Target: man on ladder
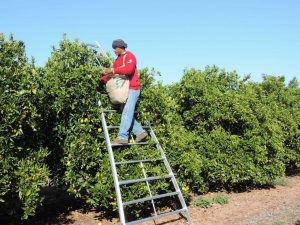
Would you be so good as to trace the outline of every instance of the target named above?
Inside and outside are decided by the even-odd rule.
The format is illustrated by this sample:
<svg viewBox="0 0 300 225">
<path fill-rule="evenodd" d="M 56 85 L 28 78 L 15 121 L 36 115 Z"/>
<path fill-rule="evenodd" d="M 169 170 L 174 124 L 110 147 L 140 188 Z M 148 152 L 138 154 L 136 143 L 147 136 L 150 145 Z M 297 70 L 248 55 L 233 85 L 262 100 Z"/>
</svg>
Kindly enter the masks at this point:
<svg viewBox="0 0 300 225">
<path fill-rule="evenodd" d="M 142 126 L 138 123 L 134 117 L 134 113 L 137 101 L 140 94 L 140 86 L 138 78 L 138 73 L 136 65 L 136 57 L 130 52 L 125 50 L 128 46 L 122 39 L 113 40 L 112 46 L 117 57 L 111 68 L 102 68 L 105 74 L 100 80 L 106 84 L 106 90 L 110 99 L 113 104 L 126 103 L 122 112 L 120 126 L 108 126 L 105 117 L 106 113 L 114 113 L 116 110 L 103 109 L 100 98 L 98 103 L 101 108 L 101 120 L 112 170 L 120 220 L 121 225 L 132 225 L 141 223 L 147 221 L 162 218 L 162 217 L 179 213 L 184 213 L 188 222 L 192 222 L 183 196 L 171 167 L 163 150 L 155 134 L 150 125 Z M 117 148 L 124 145 L 129 148 L 133 145 L 146 145 L 159 151 L 160 156 L 153 158 L 143 157 L 135 159 L 120 159 L 116 161 L 114 155 L 113 148 Z M 143 218 L 139 218 L 129 221 L 125 218 L 124 208 L 134 204 L 147 203 L 151 202 L 153 208 L 153 212 L 150 217 Z M 127 199 L 123 201 L 121 189 L 128 185 L 140 184 L 145 183 L 148 190 L 148 196 L 140 196 L 136 198 Z M 158 213 L 154 202 L 169 197 L 175 198 L 179 201 L 180 205 L 177 209 L 166 212 Z M 126 178 L 119 174 L 117 167 L 128 165 L 135 165 L 139 163 L 143 176 L 135 176 Z M 153 194 L 149 182 L 154 182 L 159 180 L 164 180 L 172 185 L 171 190 L 160 193 Z M 165 172 L 161 174 L 153 175 L 145 170 L 144 164 L 150 164 L 157 163 Z M 108 129 L 114 129 L 119 127 L 119 132 L 117 138 L 111 143 Z M 131 128 L 136 137 L 134 143 L 128 143 L 129 131 Z M 141 141 L 146 138 L 149 134 L 142 128 L 146 128 L 150 135 L 153 144 Z M 122 82 L 127 85 L 121 85 Z"/>
<path fill-rule="evenodd" d="M 129 136 L 129 130 L 132 129 L 132 131 L 135 136 L 135 142 L 139 142 L 143 140 L 148 136 L 147 132 L 143 129 L 139 123 L 134 117 L 135 108 L 140 94 L 140 86 L 138 77 L 138 73 L 136 57 L 130 51 L 126 51 L 127 45 L 122 39 L 117 39 L 113 41 L 112 46 L 117 57 L 113 64 L 112 68 L 104 68 L 104 74 L 100 79 L 103 83 L 107 83 L 107 76 L 123 75 L 128 76 L 129 80 L 129 91 L 127 100 L 123 109 L 121 118 L 121 122 L 118 135 L 116 139 L 111 144 L 127 144 Z"/>
</svg>

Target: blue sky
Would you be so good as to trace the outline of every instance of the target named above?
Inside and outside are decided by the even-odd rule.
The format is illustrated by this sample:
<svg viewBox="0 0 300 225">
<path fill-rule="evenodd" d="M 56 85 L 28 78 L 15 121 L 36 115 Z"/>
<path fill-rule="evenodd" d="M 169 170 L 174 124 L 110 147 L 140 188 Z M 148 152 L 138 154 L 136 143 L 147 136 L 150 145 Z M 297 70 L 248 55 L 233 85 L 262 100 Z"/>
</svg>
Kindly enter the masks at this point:
<svg viewBox="0 0 300 225">
<path fill-rule="evenodd" d="M 0 25 L 0 31 L 6 36 L 13 32 L 15 39 L 25 41 L 27 57 L 35 56 L 37 66 L 43 66 L 52 51 L 51 46 L 57 46 L 65 32 L 70 40 L 78 39 L 87 42 L 99 41 L 104 50 L 112 53 L 111 43 L 114 39 L 123 38 L 128 44 L 128 49 L 136 55 L 139 68 L 152 67 L 161 72 L 162 76 L 157 79 L 167 84 L 179 81 L 185 68 L 192 68 L 203 69 L 208 65 L 215 65 L 228 71 L 236 70 L 241 77 L 250 73 L 252 80 L 260 82 L 263 74 L 279 76 L 284 75 L 288 83 L 294 76 L 300 81 L 300 0 L 253 0 L 249 1 L 233 0 L 220 1 L 188 0 L 183 1 L 175 0 L 158 0 L 144 1 L 132 0 L 124 1 L 118 0 L 112 1 L 90 0 L 46 0 L 42 1 L 32 0 L 10 0 L 1 2 Z"/>
</svg>

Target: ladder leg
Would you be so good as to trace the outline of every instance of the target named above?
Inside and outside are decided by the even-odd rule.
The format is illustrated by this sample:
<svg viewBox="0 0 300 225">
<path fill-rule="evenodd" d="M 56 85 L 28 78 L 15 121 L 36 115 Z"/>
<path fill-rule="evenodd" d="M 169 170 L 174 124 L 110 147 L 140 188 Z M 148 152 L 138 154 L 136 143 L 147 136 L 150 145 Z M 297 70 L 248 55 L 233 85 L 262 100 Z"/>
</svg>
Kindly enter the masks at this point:
<svg viewBox="0 0 300 225">
<path fill-rule="evenodd" d="M 145 170 L 143 162 L 140 162 L 140 166 L 141 166 L 144 178 L 147 178 L 146 170 Z M 149 184 L 149 183 L 146 179 L 146 183 L 149 194 L 151 198 L 153 197 Z M 154 213 L 155 213 L 155 216 L 157 216 L 157 212 L 155 206 L 153 198 L 151 201 Z M 133 137 L 132 138 L 131 136 L 132 140 L 134 140 Z M 139 155 L 139 152 L 136 153 Z"/>
<path fill-rule="evenodd" d="M 170 175 L 172 175 L 172 176 L 171 180 L 176 191 L 180 193 L 178 196 L 181 204 L 182 208 L 185 209 L 186 218 L 189 224 L 191 223 L 191 218 L 186 204 L 181 191 L 173 173 L 170 165 L 160 144 L 159 143 L 157 138 L 155 134 L 149 124 L 150 130 L 150 134 L 151 138 L 153 138 L 157 144 L 156 145 L 157 149 L 160 151 L 162 159 L 163 158 L 164 158 L 164 162 L 165 166 L 167 169 Z"/>
<path fill-rule="evenodd" d="M 109 153 L 109 157 L 112 171 L 113 175 L 114 184 L 116 192 L 117 201 L 119 214 L 120 218 L 120 221 L 122 225 L 125 225 L 126 223 L 123 206 L 121 193 L 119 184 L 118 177 L 116 169 L 114 157 L 112 149 L 109 135 L 105 118 L 104 113 L 102 110 L 101 115 L 101 120 L 103 129 L 105 136 L 106 143 L 107 149 Z"/>
<path fill-rule="evenodd" d="M 151 198 L 152 197 L 153 197 L 149 184 L 149 183 L 150 182 L 146 181 L 147 188 Z M 147 178 L 147 174 L 146 174 L 144 166 L 142 162 L 139 164 L 141 165 L 144 177 L 145 178 Z M 157 216 L 156 208 L 155 207 L 154 200 L 152 199 L 151 201 L 154 213 L 155 213 L 155 216 Z"/>
</svg>

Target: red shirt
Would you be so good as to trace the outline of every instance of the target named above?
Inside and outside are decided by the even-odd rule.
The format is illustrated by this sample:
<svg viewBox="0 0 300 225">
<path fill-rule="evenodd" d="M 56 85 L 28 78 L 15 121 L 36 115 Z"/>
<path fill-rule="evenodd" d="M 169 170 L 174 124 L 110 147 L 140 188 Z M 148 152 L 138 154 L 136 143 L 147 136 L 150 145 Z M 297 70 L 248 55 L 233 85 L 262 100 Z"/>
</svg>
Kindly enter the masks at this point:
<svg viewBox="0 0 300 225">
<path fill-rule="evenodd" d="M 114 71 L 114 74 L 117 74 L 129 76 L 130 81 L 129 88 L 130 89 L 140 90 L 140 86 L 138 78 L 138 74 L 136 57 L 131 53 L 132 52 L 127 51 L 126 52 L 118 56 L 114 63 L 112 67 Z M 100 79 L 105 82 L 106 82 L 106 75 L 105 75 Z"/>
</svg>

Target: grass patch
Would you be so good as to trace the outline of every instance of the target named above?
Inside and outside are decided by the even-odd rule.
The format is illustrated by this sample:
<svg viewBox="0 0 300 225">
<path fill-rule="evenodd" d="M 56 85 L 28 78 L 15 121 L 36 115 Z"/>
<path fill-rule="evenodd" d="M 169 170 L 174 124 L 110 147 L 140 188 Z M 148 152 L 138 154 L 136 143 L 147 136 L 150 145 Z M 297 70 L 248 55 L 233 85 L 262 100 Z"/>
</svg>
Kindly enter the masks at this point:
<svg viewBox="0 0 300 225">
<path fill-rule="evenodd" d="M 285 225 L 285 223 L 281 221 L 277 221 L 272 224 L 274 225 Z"/>
<path fill-rule="evenodd" d="M 198 197 L 194 200 L 193 205 L 196 206 L 203 208 L 207 208 L 210 207 L 211 203 L 212 203 L 212 199 L 211 198 L 203 197 Z"/>
<path fill-rule="evenodd" d="M 214 199 L 213 197 L 213 202 L 221 205 L 228 204 L 229 202 L 229 198 L 226 196 L 222 196 L 218 194 Z"/>
<path fill-rule="evenodd" d="M 285 177 L 279 177 L 275 179 L 272 183 L 274 186 L 287 186 L 289 183 L 288 179 Z"/>
<path fill-rule="evenodd" d="M 203 208 L 207 208 L 211 206 L 212 203 L 220 204 L 221 205 L 228 204 L 229 202 L 229 200 L 227 196 L 223 196 L 218 194 L 217 196 L 212 198 L 206 197 L 198 197 L 193 201 L 193 205 L 199 207 Z"/>
</svg>

